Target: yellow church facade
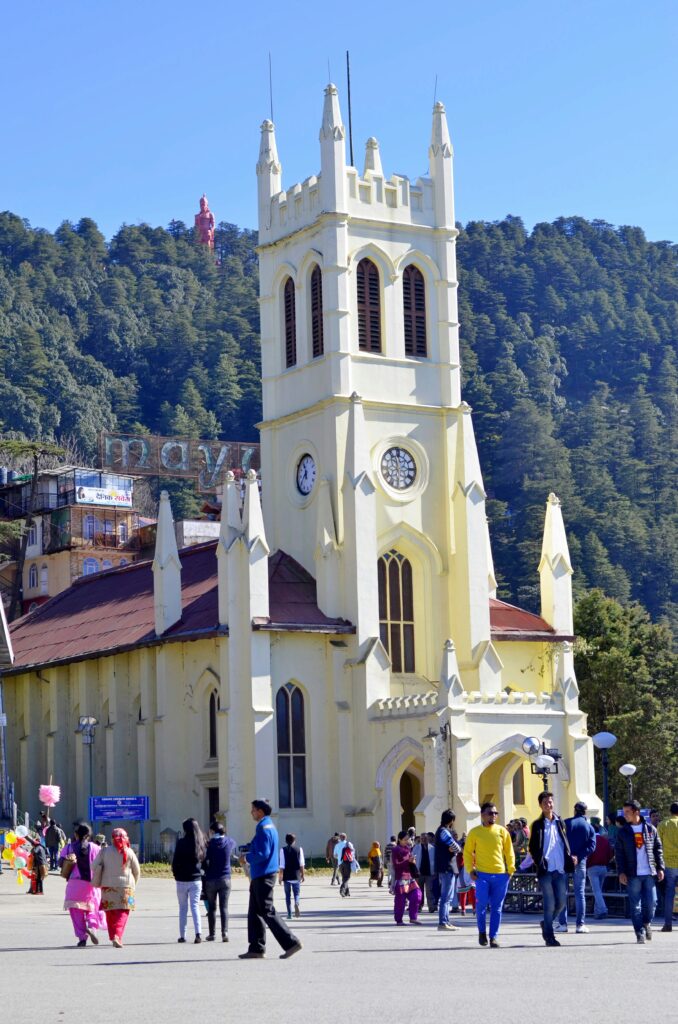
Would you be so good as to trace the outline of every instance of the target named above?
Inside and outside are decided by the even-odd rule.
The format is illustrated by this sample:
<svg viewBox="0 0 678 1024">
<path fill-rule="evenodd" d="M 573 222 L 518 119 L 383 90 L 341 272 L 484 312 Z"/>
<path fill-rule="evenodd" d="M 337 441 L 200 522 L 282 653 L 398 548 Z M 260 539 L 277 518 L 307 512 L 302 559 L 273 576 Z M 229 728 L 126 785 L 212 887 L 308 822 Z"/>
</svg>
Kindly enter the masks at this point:
<svg viewBox="0 0 678 1024">
<path fill-rule="evenodd" d="M 263 398 L 261 496 L 255 473 L 249 475 L 244 496 L 232 478 L 224 486 L 220 540 L 178 552 L 167 497 L 160 504 L 155 560 L 87 577 L 12 627 L 15 666 L 3 675 L 10 766 L 21 800 L 33 810 L 39 784 L 52 775 L 64 790 L 63 818 L 85 813 L 89 789 L 98 795 L 150 795 L 153 838 L 191 814 L 204 821 L 217 810 L 238 842 L 250 835 L 249 802 L 257 795 L 271 798 L 281 828 L 298 833 L 308 851 L 319 853 L 334 830 L 346 829 L 360 848 L 409 824 L 434 829 L 445 806 L 453 806 L 460 831 L 477 822 L 481 800 L 496 800 L 502 818 L 534 815 L 541 783 L 527 738 L 559 754 L 550 782 L 559 808 L 568 814 L 578 798 L 597 811 L 592 750 L 574 676 L 571 569 L 560 503 L 554 494 L 546 502 L 538 616 L 497 600 L 482 478 L 469 406 L 461 398 L 452 149 L 443 105 L 434 106 L 427 178 L 384 177 L 377 140 L 368 139 L 363 174 L 346 164 L 345 135 L 336 88 L 325 90 L 320 137 L 321 173 L 284 191 L 274 127 L 264 121 L 257 167 Z M 81 716 L 94 716 L 99 723 L 94 744 L 86 748 L 76 728 Z"/>
</svg>

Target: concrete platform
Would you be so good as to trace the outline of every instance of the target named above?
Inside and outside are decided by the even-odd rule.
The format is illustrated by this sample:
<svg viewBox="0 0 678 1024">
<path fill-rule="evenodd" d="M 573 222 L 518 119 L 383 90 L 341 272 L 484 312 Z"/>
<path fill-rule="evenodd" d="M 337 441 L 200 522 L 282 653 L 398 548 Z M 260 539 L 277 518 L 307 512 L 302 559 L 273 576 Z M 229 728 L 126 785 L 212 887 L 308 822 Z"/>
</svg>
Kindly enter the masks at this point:
<svg viewBox="0 0 678 1024">
<path fill-rule="evenodd" d="M 39 1019 L 42 1024 L 60 1024 L 76 1017 L 107 1023 L 214 1019 L 336 1024 L 338 1019 L 363 1022 L 444 1014 L 455 1021 L 543 1017 L 551 1024 L 572 1024 L 573 1019 L 624 1024 L 650 1011 L 653 1019 L 671 1020 L 674 1012 L 678 935 L 655 932 L 653 942 L 638 947 L 628 921 L 590 922 L 590 935 L 563 934 L 561 949 L 546 949 L 542 943 L 537 918 L 505 915 L 499 951 L 478 947 L 474 918 L 455 919 L 459 932 L 438 933 L 436 916 L 423 913 L 421 926 L 395 927 L 392 917 L 392 899 L 385 889 L 369 889 L 363 872 L 354 882 L 350 899 L 341 899 L 326 877 L 308 880 L 302 888 L 302 917 L 292 923 L 305 948 L 289 961 L 279 961 L 280 948 L 270 938 L 266 960 L 243 962 L 236 957 L 246 949 L 247 882 L 237 878 L 231 899 L 230 942 L 193 944 L 190 922 L 187 945 L 178 945 L 178 916 L 173 881 L 143 878 L 137 892 L 139 909 L 131 917 L 123 950 L 113 949 L 101 931 L 99 947 L 76 948 L 69 918 L 62 908 L 65 883 L 57 874 L 47 878 L 45 897 L 26 896 L 9 871 L 0 876 L 0 1006 L 4 1019 Z M 277 908 L 285 906 L 281 888 Z M 536 999 L 544 1012 L 535 1012 Z"/>
</svg>

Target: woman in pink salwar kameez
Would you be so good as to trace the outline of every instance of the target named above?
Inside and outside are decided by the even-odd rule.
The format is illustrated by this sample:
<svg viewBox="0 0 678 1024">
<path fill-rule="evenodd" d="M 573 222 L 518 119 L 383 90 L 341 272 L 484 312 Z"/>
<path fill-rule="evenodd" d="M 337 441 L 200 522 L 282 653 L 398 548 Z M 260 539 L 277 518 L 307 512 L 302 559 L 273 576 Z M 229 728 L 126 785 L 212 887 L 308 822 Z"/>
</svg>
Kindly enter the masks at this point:
<svg viewBox="0 0 678 1024">
<path fill-rule="evenodd" d="M 61 852 L 61 861 L 70 860 L 75 863 L 66 885 L 64 908 L 69 910 L 76 938 L 78 947 L 85 947 L 89 936 L 93 944 L 98 945 L 97 930 L 105 927 L 105 916 L 100 910 L 101 890 L 92 884 L 92 864 L 101 850 L 97 844 L 90 842 L 91 830 L 85 823 L 76 828 L 76 839 L 65 846 Z"/>
</svg>

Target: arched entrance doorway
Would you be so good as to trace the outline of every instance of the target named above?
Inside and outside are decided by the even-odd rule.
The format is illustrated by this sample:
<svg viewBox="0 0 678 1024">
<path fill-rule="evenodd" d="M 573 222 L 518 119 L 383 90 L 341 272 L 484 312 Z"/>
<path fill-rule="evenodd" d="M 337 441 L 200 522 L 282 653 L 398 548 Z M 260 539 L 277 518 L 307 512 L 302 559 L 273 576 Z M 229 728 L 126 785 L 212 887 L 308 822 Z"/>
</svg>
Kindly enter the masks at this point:
<svg viewBox="0 0 678 1024">
<path fill-rule="evenodd" d="M 422 796 L 421 783 L 420 779 L 411 772 L 406 770 L 401 776 L 399 790 L 400 795 L 401 817 L 401 827 L 403 830 L 415 825 L 415 810 L 421 801 Z"/>
</svg>

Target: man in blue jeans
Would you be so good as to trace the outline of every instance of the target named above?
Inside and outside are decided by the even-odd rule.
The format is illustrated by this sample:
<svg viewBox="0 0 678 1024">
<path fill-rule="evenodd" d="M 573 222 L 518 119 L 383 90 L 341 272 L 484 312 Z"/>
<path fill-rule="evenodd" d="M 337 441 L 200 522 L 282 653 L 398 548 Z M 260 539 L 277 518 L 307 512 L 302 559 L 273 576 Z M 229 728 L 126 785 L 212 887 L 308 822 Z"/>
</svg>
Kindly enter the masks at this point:
<svg viewBox="0 0 678 1024">
<path fill-rule="evenodd" d="M 619 828 L 616 837 L 616 859 L 620 884 L 627 887 L 632 922 L 638 944 L 643 944 L 652 938 L 651 925 L 656 905 L 656 883 L 664 879 L 664 864 L 662 844 L 656 828 L 642 818 L 640 803 L 636 800 L 629 800 L 623 806 L 625 825 Z"/>
<path fill-rule="evenodd" d="M 573 817 L 565 820 L 566 831 L 571 853 L 576 857 L 577 861 L 573 874 L 573 887 L 575 899 L 576 917 L 576 933 L 588 933 L 589 930 L 585 923 L 586 909 L 585 892 L 587 873 L 587 857 L 594 852 L 596 844 L 595 830 L 586 817 L 587 805 L 580 801 L 575 804 Z M 567 899 L 566 904 L 555 927 L 555 931 L 568 932 Z"/>
<path fill-rule="evenodd" d="M 438 931 L 453 931 L 458 930 L 455 926 L 451 925 L 449 919 L 450 903 L 453 895 L 456 876 L 456 858 L 461 848 L 454 838 L 451 831 L 455 816 L 449 808 L 442 812 L 440 825 L 435 834 L 434 842 L 435 854 L 435 870 L 437 874 L 440 886 L 440 894 L 438 906 L 439 918 Z"/>
<path fill-rule="evenodd" d="M 555 938 L 553 922 L 565 906 L 567 891 L 567 874 L 574 871 L 577 861 L 570 851 L 565 825 L 562 819 L 555 814 L 552 794 L 545 790 L 538 798 L 542 814 L 532 825 L 529 843 L 529 851 L 534 862 L 543 899 L 543 912 L 542 933 L 546 945 L 550 947 L 558 947 L 561 943 Z"/>
</svg>

